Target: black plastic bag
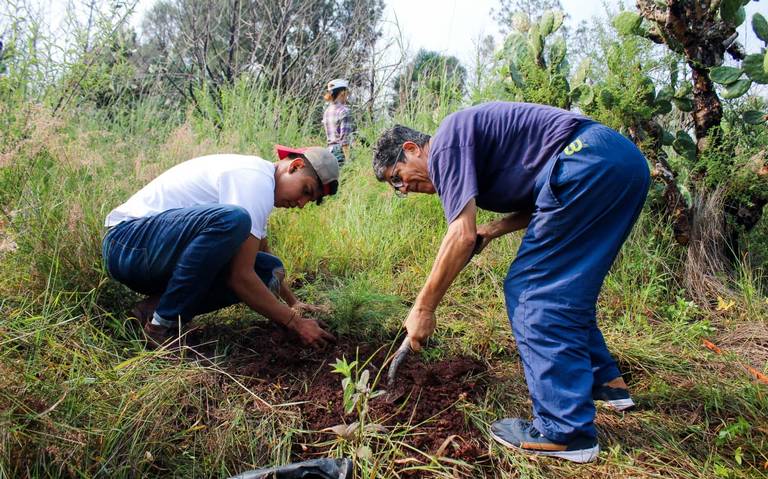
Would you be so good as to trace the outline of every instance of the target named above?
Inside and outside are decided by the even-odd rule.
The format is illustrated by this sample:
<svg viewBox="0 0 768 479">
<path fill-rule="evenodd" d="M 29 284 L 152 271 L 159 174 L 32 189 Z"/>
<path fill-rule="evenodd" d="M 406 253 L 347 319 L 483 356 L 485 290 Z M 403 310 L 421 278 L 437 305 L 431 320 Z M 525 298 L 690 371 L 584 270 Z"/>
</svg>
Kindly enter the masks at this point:
<svg viewBox="0 0 768 479">
<path fill-rule="evenodd" d="M 232 477 L 229 479 L 351 479 L 353 475 L 352 461 L 349 459 L 339 459 L 323 458 L 282 466 L 248 471 Z"/>
</svg>

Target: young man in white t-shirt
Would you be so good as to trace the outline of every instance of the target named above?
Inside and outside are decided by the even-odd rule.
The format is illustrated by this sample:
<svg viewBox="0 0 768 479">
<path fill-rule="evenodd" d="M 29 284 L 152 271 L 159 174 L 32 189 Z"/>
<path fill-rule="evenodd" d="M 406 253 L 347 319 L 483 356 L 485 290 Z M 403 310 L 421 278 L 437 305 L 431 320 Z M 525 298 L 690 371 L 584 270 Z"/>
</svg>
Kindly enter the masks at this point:
<svg viewBox="0 0 768 479">
<path fill-rule="evenodd" d="M 189 160 L 169 169 L 108 214 L 105 224 L 109 229 L 103 241 L 103 258 L 110 276 L 147 297 L 133 313 L 144 322 L 144 333 L 149 344 L 156 347 L 177 338 L 182 327 L 198 315 L 242 302 L 255 311 L 297 333 L 305 344 L 320 347 L 335 339 L 314 320 L 303 316 L 317 307 L 299 302 L 284 282 L 284 269 L 280 260 L 270 253 L 267 242 L 267 221 L 273 207 L 301 208 L 310 201 L 320 204 L 325 196 L 335 194 L 338 186 L 338 163 L 331 153 L 322 147 L 292 148 L 277 145 L 278 162 L 272 163 L 255 156 L 227 154 L 205 156 Z"/>
</svg>

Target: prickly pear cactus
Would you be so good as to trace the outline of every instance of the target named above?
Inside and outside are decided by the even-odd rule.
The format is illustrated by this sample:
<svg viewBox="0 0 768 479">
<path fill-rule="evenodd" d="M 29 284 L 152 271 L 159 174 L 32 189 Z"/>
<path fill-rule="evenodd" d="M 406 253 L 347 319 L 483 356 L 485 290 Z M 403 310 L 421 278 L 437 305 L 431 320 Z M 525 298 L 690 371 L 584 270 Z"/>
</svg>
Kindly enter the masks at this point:
<svg viewBox="0 0 768 479">
<path fill-rule="evenodd" d="M 567 78 L 569 67 L 567 59 L 568 53 L 565 37 L 557 34 L 563 25 L 564 13 L 559 11 L 547 11 L 536 23 L 524 14 L 517 14 L 513 21 L 514 31 L 506 37 L 503 48 L 497 53 L 498 68 L 497 72 L 502 80 L 502 88 L 508 99 L 548 104 L 569 109 L 573 96 Z"/>
</svg>

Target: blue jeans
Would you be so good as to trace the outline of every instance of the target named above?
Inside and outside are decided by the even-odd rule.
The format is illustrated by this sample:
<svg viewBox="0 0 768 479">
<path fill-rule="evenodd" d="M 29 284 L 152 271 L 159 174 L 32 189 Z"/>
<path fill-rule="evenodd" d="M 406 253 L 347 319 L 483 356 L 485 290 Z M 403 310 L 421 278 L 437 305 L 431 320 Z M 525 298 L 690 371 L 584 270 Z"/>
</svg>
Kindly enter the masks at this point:
<svg viewBox="0 0 768 479">
<path fill-rule="evenodd" d="M 593 424 L 595 409 L 591 396 L 593 386 L 607 382 L 621 375 L 596 323 L 596 303 L 603 281 L 643 207 L 649 184 L 649 173 L 646 160 L 634 144 L 610 128 L 597 124 L 582 126 L 571 138 L 569 146 L 553 158 L 538 177 L 534 188 L 535 210 L 516 257 L 510 267 L 504 285 L 507 308 L 532 401 L 535 427 L 550 440 L 566 443 L 578 436 L 595 437 L 596 431 Z"/>
<path fill-rule="evenodd" d="M 175 322 L 179 317 L 184 324 L 197 315 L 217 310 L 241 301 L 226 284 L 230 261 L 250 233 L 251 220 L 245 209 L 233 205 L 215 204 L 169 210 L 153 216 L 124 221 L 110 229 L 102 243 L 103 260 L 110 276 L 137 292 L 149 295 L 161 295 L 156 313 L 163 318 Z M 259 251 L 256 258 L 254 268 L 261 280 L 277 295 L 284 275 L 283 263 L 276 257 Z"/>
</svg>

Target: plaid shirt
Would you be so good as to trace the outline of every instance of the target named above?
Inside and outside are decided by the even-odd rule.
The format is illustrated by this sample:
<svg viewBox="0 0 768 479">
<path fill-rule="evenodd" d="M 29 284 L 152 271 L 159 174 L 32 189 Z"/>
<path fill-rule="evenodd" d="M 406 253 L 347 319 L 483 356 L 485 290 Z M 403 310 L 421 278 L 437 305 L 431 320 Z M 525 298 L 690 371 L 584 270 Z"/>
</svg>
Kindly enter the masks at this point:
<svg viewBox="0 0 768 479">
<path fill-rule="evenodd" d="M 326 133 L 328 145 L 347 145 L 351 144 L 352 128 L 352 121 L 349 106 L 335 102 L 332 102 L 326 108 L 323 115 L 323 123 Z"/>
</svg>

